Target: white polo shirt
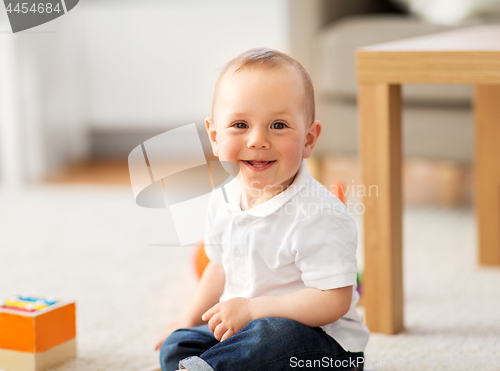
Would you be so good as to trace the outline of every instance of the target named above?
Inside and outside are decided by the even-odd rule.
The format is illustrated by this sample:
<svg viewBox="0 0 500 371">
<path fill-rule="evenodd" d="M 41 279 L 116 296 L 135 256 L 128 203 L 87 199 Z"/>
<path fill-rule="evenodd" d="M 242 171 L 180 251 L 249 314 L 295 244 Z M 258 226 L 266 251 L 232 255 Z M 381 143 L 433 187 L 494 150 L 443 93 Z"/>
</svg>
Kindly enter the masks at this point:
<svg viewBox="0 0 500 371">
<path fill-rule="evenodd" d="M 357 245 L 357 229 L 344 204 L 335 196 L 327 190 L 307 172 L 306 162 L 303 158 L 293 183 L 284 191 L 254 208 L 244 211 L 240 208 L 241 188 L 238 179 L 234 179 L 224 186 L 228 202 L 220 188 L 213 191 L 208 205 L 205 245 L 206 254 L 211 261 L 222 265 L 226 276 L 225 286 L 220 302 L 236 297 L 250 298 L 268 295 L 282 295 L 307 287 L 325 290 L 354 285 L 350 311 L 339 320 L 320 327 L 346 350 L 352 352 L 365 351 L 370 332 L 355 309 L 359 296 L 356 290 L 357 261 L 355 256 Z"/>
</svg>

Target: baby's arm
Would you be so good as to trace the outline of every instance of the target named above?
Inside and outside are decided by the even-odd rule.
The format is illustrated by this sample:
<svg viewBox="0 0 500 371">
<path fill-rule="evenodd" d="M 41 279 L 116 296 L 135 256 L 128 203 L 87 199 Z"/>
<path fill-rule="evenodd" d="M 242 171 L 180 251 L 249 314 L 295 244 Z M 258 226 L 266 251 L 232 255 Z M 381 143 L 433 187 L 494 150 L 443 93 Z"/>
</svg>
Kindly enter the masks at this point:
<svg viewBox="0 0 500 371">
<path fill-rule="evenodd" d="M 233 335 L 243 328 L 247 323 L 254 319 L 270 317 L 291 319 L 310 327 L 322 326 L 340 319 L 347 313 L 350 307 L 352 296 L 352 286 L 345 287 L 328 290 L 321 290 L 313 288 L 305 288 L 285 295 L 269 296 L 263 296 L 250 299 L 237 297 L 217 304 L 204 313 L 203 318 L 209 320 L 208 326 L 218 340 L 222 341 Z"/>
<path fill-rule="evenodd" d="M 347 313 L 350 307 L 352 298 L 352 286 L 347 286 L 339 288 L 327 290 L 321 290 L 314 288 L 305 288 L 288 294 L 275 296 L 263 296 L 250 299 L 248 305 L 251 319 L 270 317 L 275 317 L 291 319 L 310 327 L 316 327 L 326 325 L 339 319 Z"/>
<path fill-rule="evenodd" d="M 211 262 L 209 262 L 204 271 L 199 283 L 184 316 L 180 319 L 170 323 L 166 331 L 159 340 L 155 348 L 157 350 L 159 349 L 168 335 L 175 330 L 179 328 L 193 327 L 204 324 L 204 323 L 201 317 L 204 312 L 219 302 L 220 297 L 223 292 L 225 281 L 225 276 L 224 271 L 221 265 Z"/>
<path fill-rule="evenodd" d="M 218 302 L 223 292 L 225 283 L 225 274 L 222 265 L 211 262 L 209 262 L 205 269 L 191 301 L 185 315 L 185 319 L 189 323 L 190 327 L 201 325 L 204 323 L 201 317 L 203 313 Z"/>
</svg>

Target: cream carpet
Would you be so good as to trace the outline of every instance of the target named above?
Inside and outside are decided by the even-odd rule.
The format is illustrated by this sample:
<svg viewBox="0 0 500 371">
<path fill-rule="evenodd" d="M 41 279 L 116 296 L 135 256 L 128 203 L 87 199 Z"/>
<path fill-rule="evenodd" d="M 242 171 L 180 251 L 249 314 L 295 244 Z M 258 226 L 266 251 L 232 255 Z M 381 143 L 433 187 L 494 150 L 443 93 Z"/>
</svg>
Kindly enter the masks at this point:
<svg viewBox="0 0 500 371">
<path fill-rule="evenodd" d="M 77 332 L 78 358 L 64 364 L 56 371 L 129 370 L 140 371 L 156 365 L 158 353 L 153 351 L 154 344 L 169 322 L 181 314 L 196 284 L 191 248 L 149 246 L 164 242 L 165 211 L 141 208 L 135 205 L 131 190 L 126 187 L 69 186 L 48 185 L 32 187 L 14 193 L 0 189 L 0 299 L 18 293 L 50 295 L 65 299 L 75 299 L 77 303 Z M 474 217 L 470 209 L 411 208 L 404 211 L 404 260 L 406 332 L 396 336 L 372 335 L 366 352 L 367 369 L 382 370 L 500 370 L 500 268 L 479 268 L 476 263 L 476 233 Z M 496 357 L 497 365 L 485 366 L 488 357 L 492 362 Z M 361 218 L 354 216 L 361 231 Z M 362 265 L 362 253 L 358 257 Z"/>
</svg>

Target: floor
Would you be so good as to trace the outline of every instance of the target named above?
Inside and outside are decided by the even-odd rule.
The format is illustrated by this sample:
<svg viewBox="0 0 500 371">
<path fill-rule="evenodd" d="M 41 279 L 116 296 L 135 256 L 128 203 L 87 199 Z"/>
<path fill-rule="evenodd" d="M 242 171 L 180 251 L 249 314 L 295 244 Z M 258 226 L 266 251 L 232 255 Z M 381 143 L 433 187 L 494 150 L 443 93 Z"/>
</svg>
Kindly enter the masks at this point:
<svg viewBox="0 0 500 371">
<path fill-rule="evenodd" d="M 66 184 L 85 184 L 108 185 L 115 185 L 130 186 L 130 180 L 128 168 L 128 161 L 125 159 L 117 159 L 115 160 L 104 160 L 83 162 L 74 164 L 61 171 L 61 172 L 49 179 L 49 183 Z"/>
<path fill-rule="evenodd" d="M 196 285 L 192 248 L 158 246 L 165 238 L 165 210 L 141 208 L 135 204 L 123 165 L 105 184 L 98 184 L 90 179 L 104 169 L 104 165 L 88 173 L 78 172 L 50 183 L 33 186 L 14 192 L 0 188 L 0 225 L 4 226 L 0 235 L 0 298 L 19 293 L 29 293 L 76 300 L 78 357 L 58 367 L 56 371 L 129 370 L 141 371 L 157 365 L 158 353 L 153 350 L 154 344 L 169 322 L 182 314 Z M 500 268 L 479 268 L 476 263 L 476 232 L 473 212 L 470 208 L 412 207 L 404 210 L 404 271 L 406 332 L 395 336 L 372 334 L 366 352 L 366 368 L 372 370 L 471 370 L 500 370 Z M 359 265 L 363 264 L 362 243 L 360 239 L 358 250 Z M 360 215 L 353 214 L 361 236 L 362 224 Z M 67 179 L 80 179 L 76 183 Z"/>
</svg>

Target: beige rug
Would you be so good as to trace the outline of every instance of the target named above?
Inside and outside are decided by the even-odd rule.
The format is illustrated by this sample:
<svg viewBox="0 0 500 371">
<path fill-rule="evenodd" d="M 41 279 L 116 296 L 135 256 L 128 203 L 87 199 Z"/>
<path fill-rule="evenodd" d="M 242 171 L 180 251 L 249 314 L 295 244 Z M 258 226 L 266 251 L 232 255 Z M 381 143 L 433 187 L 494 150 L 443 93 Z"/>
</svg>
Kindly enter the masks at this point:
<svg viewBox="0 0 500 371">
<path fill-rule="evenodd" d="M 77 333 L 78 357 L 59 367 L 56 371 L 109 371 L 144 370 L 157 364 L 158 353 L 153 351 L 154 344 L 170 320 L 180 315 L 187 304 L 197 281 L 192 268 L 192 249 L 147 246 L 164 242 L 165 211 L 140 208 L 134 204 L 131 190 L 126 187 L 108 187 L 51 185 L 34 187 L 13 193 L 0 189 L 0 298 L 19 293 L 51 295 L 66 299 L 75 299 L 77 303 Z M 476 264 L 475 223 L 471 210 L 426 208 L 405 210 L 404 228 L 405 300 L 406 332 L 396 336 L 372 335 L 366 352 L 368 369 L 383 370 L 500 370 L 500 268 L 478 268 Z M 488 357 L 492 362 L 496 356 L 497 366 L 483 366 Z M 481 363 L 481 368 L 466 364 L 471 361 Z M 354 215 L 361 231 L 361 219 Z"/>
</svg>

